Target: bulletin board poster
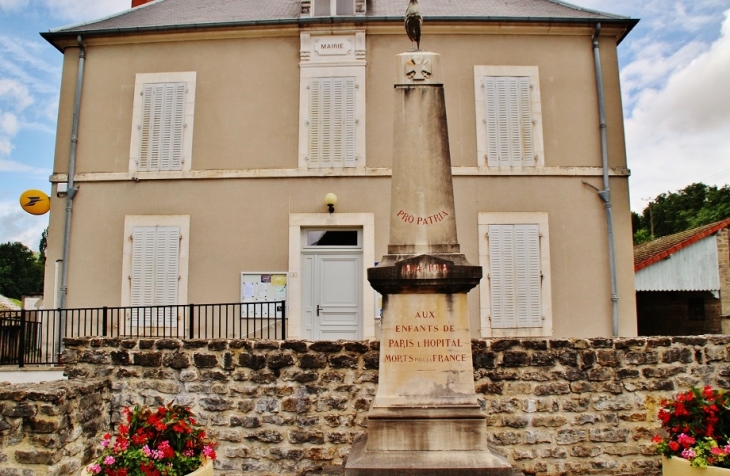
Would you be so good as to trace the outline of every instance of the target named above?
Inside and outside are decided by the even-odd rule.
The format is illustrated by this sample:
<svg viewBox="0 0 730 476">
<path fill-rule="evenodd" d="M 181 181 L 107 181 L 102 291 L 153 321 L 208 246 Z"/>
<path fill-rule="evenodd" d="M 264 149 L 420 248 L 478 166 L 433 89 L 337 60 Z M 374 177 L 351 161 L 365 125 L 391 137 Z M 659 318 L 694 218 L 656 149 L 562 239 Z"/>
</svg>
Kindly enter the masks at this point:
<svg viewBox="0 0 730 476">
<path fill-rule="evenodd" d="M 241 272 L 241 317 L 282 317 L 283 310 L 281 301 L 286 301 L 287 274 L 283 272 L 259 273 Z"/>
</svg>

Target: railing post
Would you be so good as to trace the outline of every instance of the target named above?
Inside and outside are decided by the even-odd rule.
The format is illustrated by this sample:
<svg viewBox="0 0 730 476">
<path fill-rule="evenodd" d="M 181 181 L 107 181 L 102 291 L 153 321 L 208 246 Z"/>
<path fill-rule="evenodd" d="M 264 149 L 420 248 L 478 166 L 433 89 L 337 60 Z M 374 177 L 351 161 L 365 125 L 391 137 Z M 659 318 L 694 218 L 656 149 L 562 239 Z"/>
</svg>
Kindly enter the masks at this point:
<svg viewBox="0 0 730 476">
<path fill-rule="evenodd" d="M 188 333 L 190 339 L 194 339 L 194 304 L 191 303 L 188 310 L 189 314 L 189 329 Z"/>
<path fill-rule="evenodd" d="M 281 301 L 282 311 L 281 316 L 282 314 L 282 340 L 286 340 L 286 301 Z"/>
<path fill-rule="evenodd" d="M 18 351 L 18 366 L 23 369 L 25 362 L 25 353 L 26 347 L 25 343 L 26 323 L 26 310 L 23 308 L 21 311 L 19 338 Z"/>
<path fill-rule="evenodd" d="M 107 332 L 108 328 L 107 327 L 107 323 L 108 307 L 104 306 L 102 310 L 102 335 L 103 337 L 107 337 Z"/>
</svg>

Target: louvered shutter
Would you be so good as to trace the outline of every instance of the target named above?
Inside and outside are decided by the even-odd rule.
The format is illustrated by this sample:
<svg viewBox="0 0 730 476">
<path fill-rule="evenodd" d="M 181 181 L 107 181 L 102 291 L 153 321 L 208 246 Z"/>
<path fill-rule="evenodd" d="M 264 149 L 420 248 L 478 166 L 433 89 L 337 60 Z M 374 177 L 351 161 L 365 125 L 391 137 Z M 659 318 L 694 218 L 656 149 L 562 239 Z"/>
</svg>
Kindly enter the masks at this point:
<svg viewBox="0 0 730 476">
<path fill-rule="evenodd" d="M 181 170 L 183 159 L 182 151 L 183 147 L 184 117 L 186 86 L 184 82 L 178 83 L 153 83 L 144 85 L 143 96 L 139 167 L 139 171 L 152 171 Z"/>
<path fill-rule="evenodd" d="M 490 267 L 489 271 L 491 302 L 491 328 L 511 328 L 516 327 L 514 303 L 515 303 L 514 290 L 514 259 L 513 236 L 514 230 L 511 225 L 489 225 L 489 245 Z"/>
<path fill-rule="evenodd" d="M 176 305 L 178 299 L 179 251 L 180 231 L 178 227 L 137 227 L 133 228 L 131 292 L 131 306 L 157 306 Z M 153 309 L 132 313 L 132 326 L 176 326 L 176 313 L 172 310 L 160 311 Z"/>
<path fill-rule="evenodd" d="M 539 247 L 539 230 L 538 225 L 533 224 L 515 225 L 514 241 L 515 247 L 516 294 L 517 327 L 542 327 L 540 291 L 541 285 Z"/>
<path fill-rule="evenodd" d="M 492 166 L 531 166 L 535 165 L 530 93 L 530 77 L 504 77 L 484 76 L 487 140 L 487 165 Z"/>
<path fill-rule="evenodd" d="M 539 227 L 533 223 L 523 225 L 490 225 L 488 238 L 490 263 L 489 272 L 491 300 L 491 328 L 515 328 L 542 327 L 541 304 L 541 283 L 539 245 Z"/>
<path fill-rule="evenodd" d="M 343 78 L 311 78 L 310 85 L 309 152 L 308 156 L 310 168 L 341 167 L 354 167 L 356 162 L 355 145 L 355 99 L 356 85 L 355 78 L 345 77 Z"/>
</svg>

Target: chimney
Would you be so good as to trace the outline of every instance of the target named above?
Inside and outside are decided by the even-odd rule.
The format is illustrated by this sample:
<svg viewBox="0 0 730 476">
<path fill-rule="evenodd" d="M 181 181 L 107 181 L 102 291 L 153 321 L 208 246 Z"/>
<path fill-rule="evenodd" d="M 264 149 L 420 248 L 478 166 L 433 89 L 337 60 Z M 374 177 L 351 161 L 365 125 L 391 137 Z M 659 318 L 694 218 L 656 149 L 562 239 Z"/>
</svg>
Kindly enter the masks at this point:
<svg viewBox="0 0 730 476">
<path fill-rule="evenodd" d="M 131 7 L 133 8 L 149 3 L 154 0 L 132 0 Z"/>
</svg>

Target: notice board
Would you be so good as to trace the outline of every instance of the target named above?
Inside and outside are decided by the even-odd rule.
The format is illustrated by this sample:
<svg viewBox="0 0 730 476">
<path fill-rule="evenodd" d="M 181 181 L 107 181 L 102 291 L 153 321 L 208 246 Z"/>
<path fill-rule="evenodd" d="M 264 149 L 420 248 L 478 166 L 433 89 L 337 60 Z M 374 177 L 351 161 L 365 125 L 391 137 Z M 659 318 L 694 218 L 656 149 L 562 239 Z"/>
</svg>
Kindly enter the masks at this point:
<svg viewBox="0 0 730 476">
<path fill-rule="evenodd" d="M 242 317 L 282 317 L 283 309 L 281 304 L 264 304 L 276 302 L 286 301 L 287 297 L 287 272 L 242 272 L 240 284 L 241 294 L 241 309 Z"/>
</svg>

